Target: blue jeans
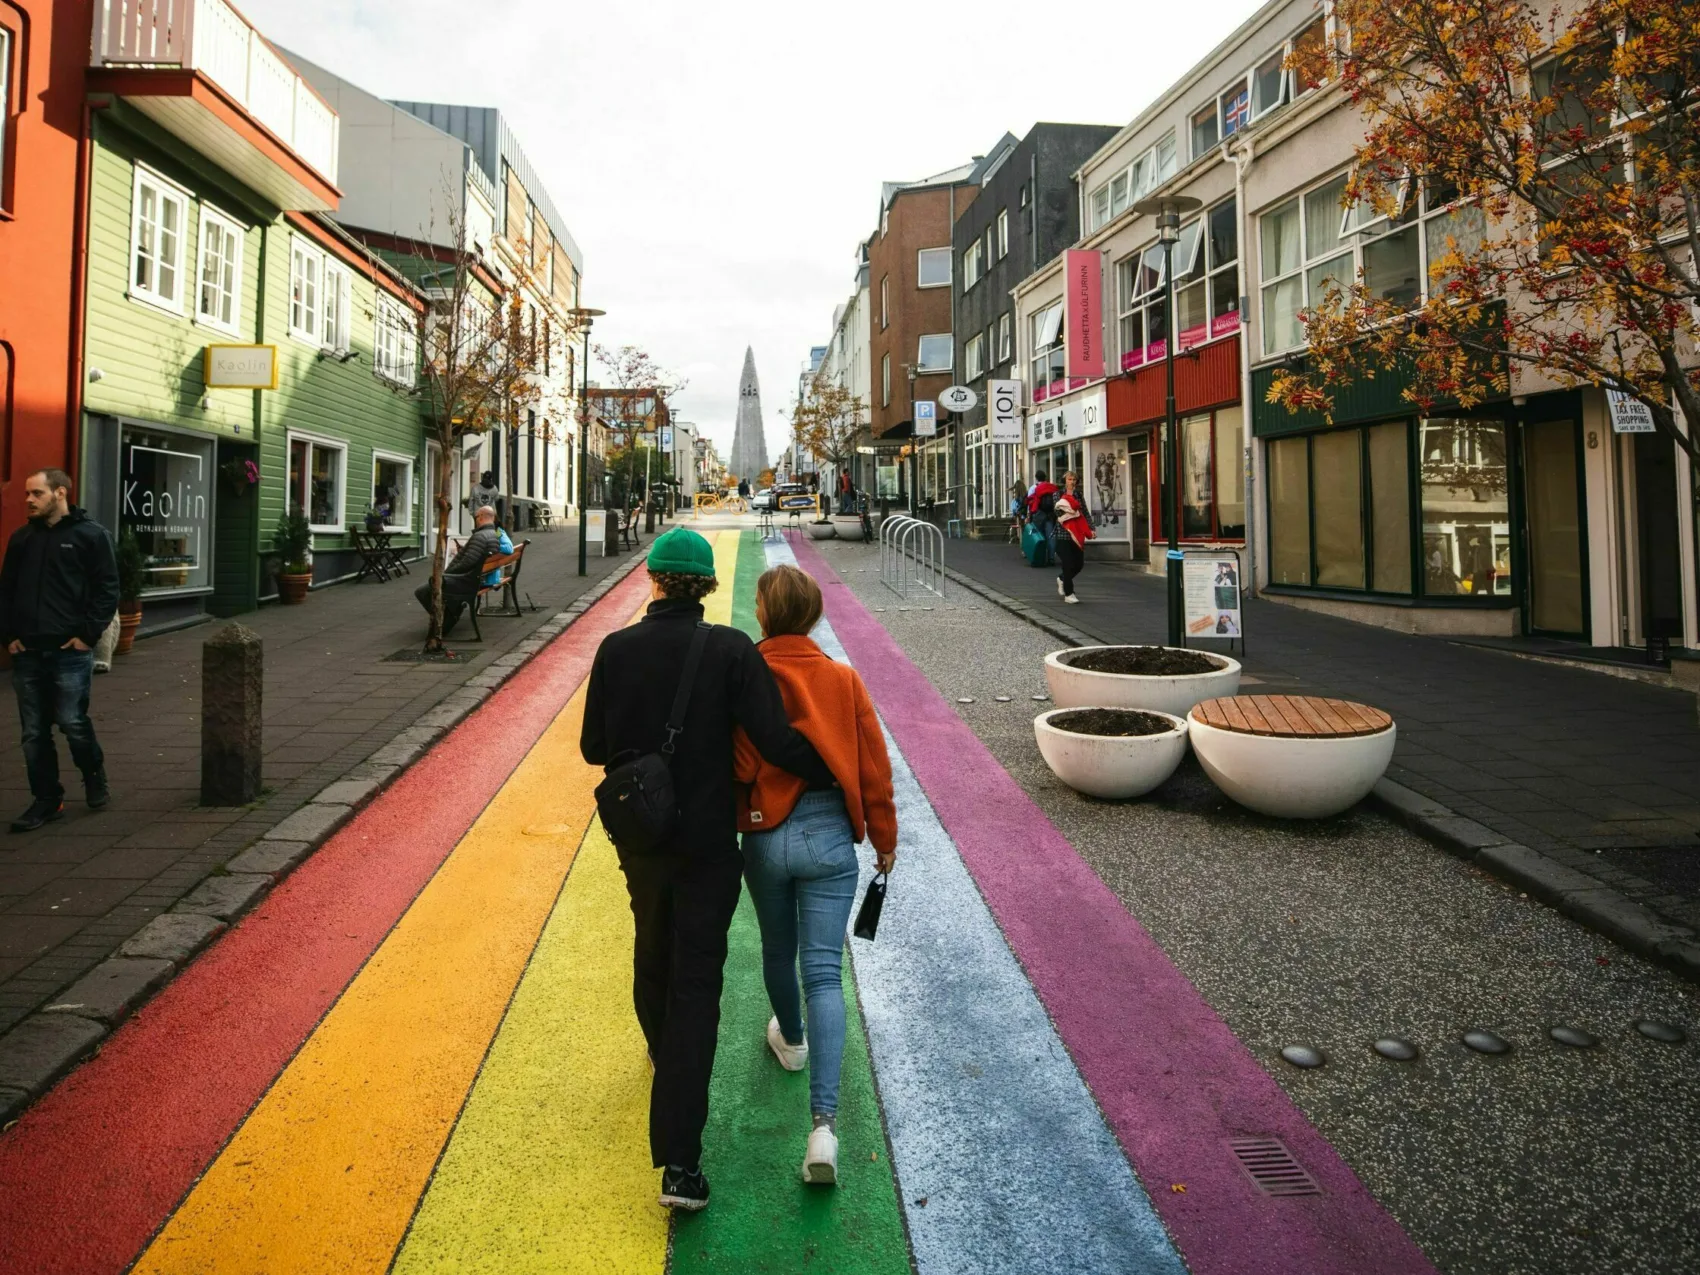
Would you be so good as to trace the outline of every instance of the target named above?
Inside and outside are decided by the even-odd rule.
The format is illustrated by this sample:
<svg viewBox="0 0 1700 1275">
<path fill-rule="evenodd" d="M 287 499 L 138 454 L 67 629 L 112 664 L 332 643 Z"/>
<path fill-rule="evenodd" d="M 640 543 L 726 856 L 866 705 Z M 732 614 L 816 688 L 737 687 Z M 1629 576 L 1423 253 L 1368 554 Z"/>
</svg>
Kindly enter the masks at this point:
<svg viewBox="0 0 1700 1275">
<path fill-rule="evenodd" d="M 858 861 L 843 795 L 836 791 L 804 792 L 792 814 L 776 829 L 744 835 L 745 876 L 760 925 L 765 985 L 781 1031 L 789 1043 L 803 1039 L 802 1007 L 796 970 L 800 961 L 803 993 L 807 999 L 811 1112 L 835 1115 L 847 1025 L 842 982 L 842 957 L 848 921 L 858 882 Z"/>
<path fill-rule="evenodd" d="M 27 651 L 13 655 L 13 679 L 22 730 L 22 746 L 30 790 L 34 798 L 58 802 L 64 794 L 51 727 L 56 724 L 66 738 L 74 762 L 85 776 L 101 772 L 105 761 L 88 714 L 94 652 L 61 649 L 45 651 Z"/>
</svg>

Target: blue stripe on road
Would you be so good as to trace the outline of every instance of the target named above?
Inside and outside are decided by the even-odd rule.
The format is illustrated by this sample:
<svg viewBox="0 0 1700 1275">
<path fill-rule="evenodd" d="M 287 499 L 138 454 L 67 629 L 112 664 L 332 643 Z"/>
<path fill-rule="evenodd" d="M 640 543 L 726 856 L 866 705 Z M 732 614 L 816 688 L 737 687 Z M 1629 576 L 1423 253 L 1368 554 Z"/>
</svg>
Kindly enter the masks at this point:
<svg viewBox="0 0 1700 1275">
<path fill-rule="evenodd" d="M 899 861 L 875 943 L 852 940 L 853 967 L 919 1274 L 1091 1272 L 1184 1275 L 1184 1268 L 1160 1221 L 918 782 L 888 733 L 900 827 Z M 849 662 L 829 624 L 823 620 L 812 635 L 828 656 Z M 787 543 L 767 542 L 769 564 L 796 563 Z M 872 847 L 860 846 L 864 884 L 872 875 Z"/>
</svg>

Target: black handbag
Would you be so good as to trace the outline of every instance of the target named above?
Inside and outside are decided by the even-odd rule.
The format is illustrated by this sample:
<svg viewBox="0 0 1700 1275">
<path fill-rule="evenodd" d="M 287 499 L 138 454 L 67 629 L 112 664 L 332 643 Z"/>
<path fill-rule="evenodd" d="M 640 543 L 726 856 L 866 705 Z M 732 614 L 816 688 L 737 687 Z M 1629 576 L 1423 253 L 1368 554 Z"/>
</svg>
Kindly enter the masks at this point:
<svg viewBox="0 0 1700 1275">
<path fill-rule="evenodd" d="M 853 929 L 855 937 L 874 941 L 887 890 L 887 878 L 885 873 L 877 873 L 868 886 L 857 914 Z"/>
<path fill-rule="evenodd" d="M 677 736 L 683 732 L 683 723 L 701 655 L 712 625 L 698 622 L 666 726 L 667 736 L 659 751 L 638 755 L 629 751 L 618 755 L 631 759 L 610 764 L 594 793 L 602 825 L 617 848 L 635 855 L 657 855 L 669 850 L 677 829 L 679 814 L 670 763 Z"/>
</svg>

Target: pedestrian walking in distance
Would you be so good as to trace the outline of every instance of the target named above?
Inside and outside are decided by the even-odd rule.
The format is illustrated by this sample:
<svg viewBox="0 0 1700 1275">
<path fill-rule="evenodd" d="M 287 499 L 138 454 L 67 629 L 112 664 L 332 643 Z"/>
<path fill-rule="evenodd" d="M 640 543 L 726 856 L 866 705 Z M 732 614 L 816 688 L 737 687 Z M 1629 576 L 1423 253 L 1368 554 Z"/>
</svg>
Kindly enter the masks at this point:
<svg viewBox="0 0 1700 1275">
<path fill-rule="evenodd" d="M 746 878 L 761 930 L 764 981 L 774 1013 L 765 1038 L 779 1065 L 794 1072 L 809 1067 L 811 1124 L 801 1173 L 806 1183 L 836 1185 L 838 1156 L 836 1116 L 846 1025 L 842 970 L 844 940 L 860 874 L 855 843 L 870 840 L 879 872 L 889 872 L 895 860 L 898 829 L 891 769 L 880 724 L 865 686 L 853 668 L 830 659 L 809 636 L 823 613 L 822 594 L 814 579 L 793 565 L 780 565 L 761 575 L 757 588 L 757 617 L 765 638 L 758 649 L 776 677 L 790 722 L 810 740 L 833 773 L 833 785 L 812 785 L 767 763 L 741 734 L 737 742 L 736 776 L 747 788 L 739 802 Z"/>
<path fill-rule="evenodd" d="M 113 541 L 108 531 L 68 499 L 72 482 L 62 470 L 49 469 L 32 473 L 24 480 L 28 520 L 10 539 L 0 571 L 0 640 L 10 653 L 32 804 L 10 826 L 12 832 L 31 831 L 62 817 L 64 792 L 51 727 L 57 724 L 82 775 L 88 807 L 99 810 L 109 802 L 109 790 L 103 755 L 88 714 L 94 651 L 118 604 L 118 577 Z"/>
<path fill-rule="evenodd" d="M 1065 476 L 1063 491 L 1052 496 L 1052 507 L 1055 524 L 1052 539 L 1059 567 L 1058 590 L 1065 603 L 1078 604 L 1079 600 L 1074 591 L 1074 582 L 1084 565 L 1084 546 L 1087 539 L 1096 538 L 1084 500 L 1078 489 L 1078 476 L 1069 471 Z"/>
<path fill-rule="evenodd" d="M 656 538 L 647 558 L 653 598 L 644 619 L 603 639 L 589 675 L 581 739 L 583 760 L 611 770 L 659 754 L 670 772 L 676 814 L 667 844 L 647 848 L 614 842 L 635 919 L 633 1003 L 654 1067 L 649 1116 L 652 1163 L 662 1170 L 661 1204 L 691 1210 L 705 1208 L 710 1190 L 700 1164 L 719 1020 L 723 967 L 744 864 L 738 848 L 733 766 L 733 730 L 741 727 L 761 757 L 811 785 L 829 787 L 835 778 L 808 740 L 789 724 L 775 680 L 751 640 L 738 629 L 704 624 L 702 599 L 717 587 L 713 551 L 702 535 L 677 527 Z M 683 682 L 689 691 L 676 736 L 668 726 Z M 686 667 L 695 660 L 694 677 L 685 682 Z"/>
</svg>

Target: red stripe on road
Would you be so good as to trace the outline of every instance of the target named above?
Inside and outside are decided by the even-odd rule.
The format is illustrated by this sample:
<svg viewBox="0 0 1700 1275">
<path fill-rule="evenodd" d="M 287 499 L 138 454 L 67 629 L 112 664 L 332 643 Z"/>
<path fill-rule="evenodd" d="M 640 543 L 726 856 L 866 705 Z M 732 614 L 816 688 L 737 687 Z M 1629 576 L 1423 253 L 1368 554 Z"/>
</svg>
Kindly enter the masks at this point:
<svg viewBox="0 0 1700 1275">
<path fill-rule="evenodd" d="M 36 1275 L 115 1275 L 131 1264 L 583 681 L 602 637 L 626 623 L 648 584 L 634 574 L 577 621 L 335 836 L 110 1039 L 100 1055 L 65 1079 L 0 1140 L 0 1272 Z"/>
</svg>

